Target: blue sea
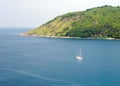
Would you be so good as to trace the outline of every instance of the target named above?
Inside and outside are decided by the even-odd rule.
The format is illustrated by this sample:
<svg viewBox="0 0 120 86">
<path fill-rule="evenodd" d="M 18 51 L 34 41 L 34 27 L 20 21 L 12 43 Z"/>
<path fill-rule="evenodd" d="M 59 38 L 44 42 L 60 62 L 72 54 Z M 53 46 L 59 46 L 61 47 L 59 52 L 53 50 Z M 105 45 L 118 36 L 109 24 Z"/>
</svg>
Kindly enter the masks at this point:
<svg viewBox="0 0 120 86">
<path fill-rule="evenodd" d="M 29 29 L 18 28 L 12 29 L 14 28 L 3 29 L 1 27 L 0 32 L 0 86 L 120 86 L 120 40 L 109 40 L 87 39 L 77 39 L 57 38 L 35 37 L 28 37 L 20 36 L 20 32 L 21 34 Z M 82 50 L 83 61 L 79 61 L 75 59 L 76 55 L 79 50 L 80 47 Z"/>
</svg>

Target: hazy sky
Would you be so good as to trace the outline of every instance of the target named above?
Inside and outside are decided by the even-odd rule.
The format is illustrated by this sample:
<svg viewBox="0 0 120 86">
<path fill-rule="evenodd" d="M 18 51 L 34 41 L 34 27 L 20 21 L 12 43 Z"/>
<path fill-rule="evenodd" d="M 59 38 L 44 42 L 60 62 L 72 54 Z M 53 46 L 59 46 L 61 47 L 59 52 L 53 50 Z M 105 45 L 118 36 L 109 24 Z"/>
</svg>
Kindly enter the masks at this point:
<svg viewBox="0 0 120 86">
<path fill-rule="evenodd" d="M 80 11 L 90 8 L 100 6 L 107 5 L 120 6 L 120 0 L 0 0 L 0 27 L 37 27 L 51 19 L 59 15 L 64 14 L 69 12 Z"/>
</svg>

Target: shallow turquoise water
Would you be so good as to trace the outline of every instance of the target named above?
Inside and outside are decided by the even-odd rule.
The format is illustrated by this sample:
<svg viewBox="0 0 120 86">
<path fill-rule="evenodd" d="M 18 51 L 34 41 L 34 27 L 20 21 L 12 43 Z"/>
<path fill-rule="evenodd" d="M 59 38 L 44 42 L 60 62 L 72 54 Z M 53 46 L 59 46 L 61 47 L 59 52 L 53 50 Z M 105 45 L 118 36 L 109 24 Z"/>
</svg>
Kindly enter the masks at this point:
<svg viewBox="0 0 120 86">
<path fill-rule="evenodd" d="M 120 86 L 120 68 L 119 70 L 120 62 L 120 41 L 118 40 L 108 40 L 80 39 L 65 39 L 55 38 L 33 37 L 25 37 L 19 36 L 19 34 L 27 30 L 25 29 L 0 29 L 0 86 Z M 76 61 L 75 57 L 80 47 L 81 49 L 82 47 L 82 54 L 85 60 L 81 61 Z"/>
</svg>

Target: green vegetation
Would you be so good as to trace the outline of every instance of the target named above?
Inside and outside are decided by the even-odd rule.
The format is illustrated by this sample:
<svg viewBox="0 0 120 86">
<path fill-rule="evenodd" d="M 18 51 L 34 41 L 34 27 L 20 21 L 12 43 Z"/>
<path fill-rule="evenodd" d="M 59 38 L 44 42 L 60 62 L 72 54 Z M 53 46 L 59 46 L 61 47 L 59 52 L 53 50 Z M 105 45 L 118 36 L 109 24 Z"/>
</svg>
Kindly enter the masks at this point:
<svg viewBox="0 0 120 86">
<path fill-rule="evenodd" d="M 39 27 L 33 30 L 27 32 L 24 34 L 30 35 L 34 35 L 51 36 L 59 36 L 57 37 L 66 36 L 73 37 L 90 38 L 113 38 L 120 39 L 120 8 L 118 5 L 117 7 L 109 6 L 105 5 L 105 6 L 95 8 L 87 9 L 86 11 L 78 12 L 68 13 L 64 15 L 59 16 L 50 21 Z"/>
</svg>

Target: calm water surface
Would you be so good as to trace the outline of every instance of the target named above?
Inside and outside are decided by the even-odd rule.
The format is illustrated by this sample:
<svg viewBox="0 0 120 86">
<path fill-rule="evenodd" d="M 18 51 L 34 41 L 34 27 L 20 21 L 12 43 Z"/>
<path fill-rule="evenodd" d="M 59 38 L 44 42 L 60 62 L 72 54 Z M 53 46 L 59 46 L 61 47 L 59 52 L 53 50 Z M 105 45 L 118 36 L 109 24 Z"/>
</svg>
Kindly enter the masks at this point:
<svg viewBox="0 0 120 86">
<path fill-rule="evenodd" d="M 95 40 L 75 39 L 65 39 L 55 38 L 33 37 L 25 37 L 18 35 L 21 33 L 27 30 L 25 29 L 0 29 L 0 86 L 120 86 L 120 67 L 119 69 L 120 63 L 120 41 L 118 40 Z M 82 47 L 82 54 L 85 60 L 81 61 L 76 61 L 75 57 L 80 47 L 81 49 Z"/>
</svg>

